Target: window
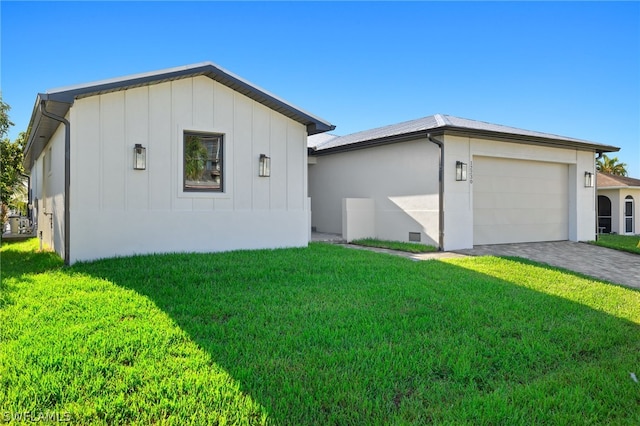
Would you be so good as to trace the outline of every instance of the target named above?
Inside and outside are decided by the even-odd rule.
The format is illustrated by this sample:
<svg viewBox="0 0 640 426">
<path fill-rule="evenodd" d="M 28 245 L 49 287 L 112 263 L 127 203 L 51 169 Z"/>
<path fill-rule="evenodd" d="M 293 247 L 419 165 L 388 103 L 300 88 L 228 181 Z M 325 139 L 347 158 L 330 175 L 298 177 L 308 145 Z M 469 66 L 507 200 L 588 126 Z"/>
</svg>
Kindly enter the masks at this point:
<svg viewBox="0 0 640 426">
<path fill-rule="evenodd" d="M 633 212 L 634 208 L 633 207 L 633 198 L 629 195 L 625 197 L 624 219 L 625 221 L 625 233 L 633 233 L 633 216 L 634 218 Z"/>
<path fill-rule="evenodd" d="M 199 191 L 222 192 L 223 188 L 223 159 L 222 155 L 223 145 L 223 135 L 219 134 L 214 134 L 190 132 L 184 132 L 183 173 L 183 187 L 184 191 Z"/>
<path fill-rule="evenodd" d="M 607 197 L 599 194 L 598 199 L 598 223 L 599 233 L 611 233 L 612 229 L 612 207 L 610 199 Z"/>
</svg>

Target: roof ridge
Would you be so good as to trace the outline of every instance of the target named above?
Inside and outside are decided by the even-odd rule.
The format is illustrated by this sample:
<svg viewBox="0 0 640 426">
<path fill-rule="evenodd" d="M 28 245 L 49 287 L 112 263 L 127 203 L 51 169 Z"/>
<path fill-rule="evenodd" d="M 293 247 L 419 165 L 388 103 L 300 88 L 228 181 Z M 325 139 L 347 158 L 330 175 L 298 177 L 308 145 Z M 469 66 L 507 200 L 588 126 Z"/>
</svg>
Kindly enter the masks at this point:
<svg viewBox="0 0 640 426">
<path fill-rule="evenodd" d="M 433 116 L 439 128 L 447 125 L 451 125 L 451 123 L 447 115 L 439 114 L 440 113 L 433 115 Z"/>
</svg>

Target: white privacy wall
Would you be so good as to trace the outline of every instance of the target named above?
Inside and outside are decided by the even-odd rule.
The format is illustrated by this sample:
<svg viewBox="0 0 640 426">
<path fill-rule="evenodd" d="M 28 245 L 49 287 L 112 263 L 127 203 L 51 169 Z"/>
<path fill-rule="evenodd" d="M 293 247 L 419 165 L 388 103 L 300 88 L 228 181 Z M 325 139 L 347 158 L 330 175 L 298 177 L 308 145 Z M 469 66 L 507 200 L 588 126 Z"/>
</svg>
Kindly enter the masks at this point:
<svg viewBox="0 0 640 426">
<path fill-rule="evenodd" d="M 140 253 L 163 252 L 200 252 L 307 245 L 309 227 L 306 178 L 306 127 L 204 76 L 200 76 L 79 99 L 71 109 L 72 134 L 71 199 L 71 261 Z M 224 134 L 224 193 L 195 193 L 182 191 L 182 143 L 185 129 Z M 133 170 L 133 146 L 138 143 L 147 148 L 147 170 Z M 271 156 L 271 177 L 258 177 L 258 159 L 260 154 Z"/>
<path fill-rule="evenodd" d="M 421 233 L 421 243 L 438 246 L 438 151 L 437 146 L 425 139 L 418 140 L 320 156 L 316 157 L 316 164 L 309 164 L 309 193 L 311 198 L 312 224 L 318 232 L 324 232 L 341 234 L 346 238 L 343 226 L 343 199 L 372 199 L 374 208 L 373 219 L 375 224 L 372 237 L 389 240 L 408 241 L 409 232 Z"/>
</svg>

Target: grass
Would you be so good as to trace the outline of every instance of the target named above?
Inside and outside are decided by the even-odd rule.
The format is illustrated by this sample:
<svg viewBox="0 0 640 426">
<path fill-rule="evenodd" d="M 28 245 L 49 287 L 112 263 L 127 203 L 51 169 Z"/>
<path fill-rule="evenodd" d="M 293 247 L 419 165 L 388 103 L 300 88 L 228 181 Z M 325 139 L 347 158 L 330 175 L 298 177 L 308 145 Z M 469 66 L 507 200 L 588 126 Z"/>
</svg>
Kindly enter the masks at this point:
<svg viewBox="0 0 640 426">
<path fill-rule="evenodd" d="M 637 254 L 640 254 L 640 236 L 636 235 L 626 235 L 604 234 L 600 234 L 597 241 L 593 241 L 592 243 L 600 246 Z"/>
<path fill-rule="evenodd" d="M 351 241 L 352 244 L 370 247 L 382 248 L 407 252 L 414 253 L 424 253 L 437 251 L 437 247 L 418 243 L 382 240 L 371 238 L 367 238 L 363 239 L 359 239 Z"/>
<path fill-rule="evenodd" d="M 307 249 L 245 251 L 217 254 L 176 254 L 109 259 L 63 268 L 51 253 L 34 253 L 35 242 L 2 245 L 2 306 L 0 310 L 0 412 L 48 411 L 66 413 L 78 424 L 488 424 L 640 424 L 640 385 L 629 378 L 631 371 L 640 376 L 640 292 L 517 260 L 488 257 L 416 262 L 392 256 L 315 243 Z"/>
</svg>

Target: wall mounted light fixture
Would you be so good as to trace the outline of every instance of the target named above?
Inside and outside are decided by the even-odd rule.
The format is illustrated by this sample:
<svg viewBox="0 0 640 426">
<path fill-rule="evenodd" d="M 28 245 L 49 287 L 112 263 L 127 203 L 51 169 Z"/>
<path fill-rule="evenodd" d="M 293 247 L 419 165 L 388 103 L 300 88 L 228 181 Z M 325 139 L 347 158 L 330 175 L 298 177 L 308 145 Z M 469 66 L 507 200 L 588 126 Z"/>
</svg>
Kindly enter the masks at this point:
<svg viewBox="0 0 640 426">
<path fill-rule="evenodd" d="M 259 161 L 259 176 L 262 177 L 269 177 L 270 175 L 270 157 L 264 154 L 260 154 Z"/>
<path fill-rule="evenodd" d="M 139 144 L 135 144 L 134 149 L 134 162 L 133 166 L 134 170 L 146 170 L 146 148 Z"/>
<path fill-rule="evenodd" d="M 594 187 L 594 177 L 593 173 L 586 171 L 585 172 L 585 177 L 584 186 L 587 187 Z"/>
<path fill-rule="evenodd" d="M 456 161 L 456 181 L 466 181 L 467 179 L 467 164 L 463 162 L 459 161 Z"/>
</svg>

